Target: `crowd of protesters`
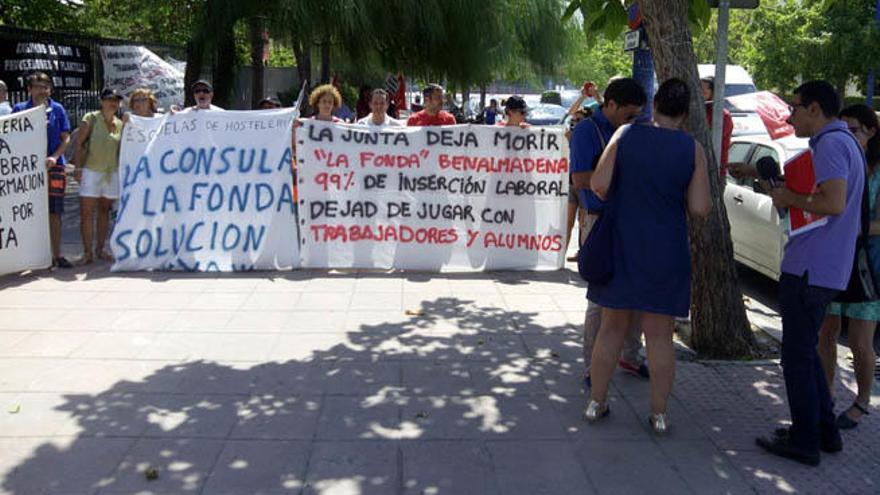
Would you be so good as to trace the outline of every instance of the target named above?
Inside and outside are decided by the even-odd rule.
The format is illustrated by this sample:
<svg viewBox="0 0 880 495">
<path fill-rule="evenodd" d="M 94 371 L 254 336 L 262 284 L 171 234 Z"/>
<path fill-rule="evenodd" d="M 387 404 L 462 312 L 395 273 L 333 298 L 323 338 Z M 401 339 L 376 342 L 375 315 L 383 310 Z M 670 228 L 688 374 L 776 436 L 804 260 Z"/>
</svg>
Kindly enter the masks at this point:
<svg viewBox="0 0 880 495">
<path fill-rule="evenodd" d="M 583 332 L 584 384 L 588 394 L 584 411 L 585 421 L 598 424 L 611 413 L 608 400 L 610 378 L 617 367 L 650 381 L 649 425 L 657 435 L 667 434 L 672 424 L 667 409 L 675 374 L 674 319 L 689 316 L 691 272 L 687 217 L 706 217 L 712 209 L 706 152 L 686 130 L 693 89 L 678 78 L 662 82 L 652 102 L 633 78 L 614 78 L 601 93 L 594 83 L 585 84 L 577 101 L 569 108 L 570 180 L 567 239 L 580 218 L 579 253 L 611 252 L 606 258 L 589 257 L 590 263 L 603 265 L 603 277 L 590 280 Z M 873 110 L 860 104 L 841 110 L 841 101 L 833 87 L 824 81 L 809 81 L 795 91 L 788 118 L 798 137 L 810 138 L 816 181 L 815 191 L 803 195 L 777 183 L 762 183 L 778 208 L 797 208 L 829 219 L 824 226 L 791 238 L 786 244 L 779 287 L 783 328 L 782 363 L 792 425 L 755 441 L 768 452 L 814 466 L 820 463 L 820 452 L 833 453 L 842 450 L 841 429 L 854 429 L 868 412 L 873 376 L 873 335 L 880 316 L 880 302 L 868 300 L 835 301 L 852 283 L 854 258 L 859 246 L 864 247 L 876 272 L 880 266 L 880 219 L 876 202 L 880 193 L 880 125 Z M 75 177 L 79 185 L 83 263 L 112 259 L 105 246 L 113 203 L 118 197 L 119 146 L 123 128 L 133 116 L 152 117 L 160 112 L 155 95 L 148 89 L 137 89 L 128 96 L 126 114 L 118 118 L 124 97 L 110 88 L 100 94 L 100 109 L 84 115 L 74 140 L 65 108 L 51 98 L 52 80 L 38 72 L 27 79 L 29 99 L 8 110 L 15 113 L 43 104 L 47 109 L 50 232 L 54 267 L 67 268 L 73 265 L 59 251 L 66 179 L 65 150 L 74 145 Z M 442 85 L 428 84 L 407 120 L 399 120 L 391 96 L 383 89 L 360 88 L 355 124 L 377 130 L 391 127 L 452 125 L 458 122 Z M 836 348 L 842 318 L 849 318 L 850 346 L 854 353 L 858 395 L 851 405 L 835 416 L 831 388 L 837 359 Z M 485 124 L 527 128 L 528 104 L 516 94 L 500 103 L 493 98 L 481 114 Z M 343 99 L 337 87 L 327 83 L 314 88 L 307 99 L 315 120 L 339 123 Z M 196 104 L 185 108 L 170 108 L 171 112 L 223 111 L 213 104 L 213 87 L 209 81 L 198 81 L 190 87 Z M 713 79 L 701 81 L 707 119 L 711 119 Z M 724 111 L 723 142 L 729 146 L 732 124 L 730 114 Z M 279 109 L 282 103 L 272 96 L 260 102 L 258 109 Z M 0 82 L 0 115 L 6 113 L 6 86 Z M 652 119 L 640 118 L 646 105 L 653 105 Z M 743 167 L 730 170 L 733 175 L 757 173 Z M 726 166 L 726 149 L 721 153 L 722 175 Z M 646 341 L 646 360 L 642 355 L 642 335 Z"/>
</svg>

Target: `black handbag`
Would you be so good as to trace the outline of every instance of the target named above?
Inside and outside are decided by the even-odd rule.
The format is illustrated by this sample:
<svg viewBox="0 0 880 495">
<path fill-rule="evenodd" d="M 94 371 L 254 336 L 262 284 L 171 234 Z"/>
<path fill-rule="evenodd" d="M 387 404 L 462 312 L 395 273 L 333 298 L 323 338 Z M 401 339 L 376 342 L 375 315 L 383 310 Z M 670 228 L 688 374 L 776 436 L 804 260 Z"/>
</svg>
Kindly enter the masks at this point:
<svg viewBox="0 0 880 495">
<path fill-rule="evenodd" d="M 577 257 L 578 271 L 582 279 L 593 285 L 605 285 L 613 276 L 613 257 L 614 253 L 613 242 L 613 227 L 614 221 L 613 214 L 606 203 L 606 208 L 598 217 L 592 227 L 584 244 L 579 251 Z"/>
<path fill-rule="evenodd" d="M 867 241 L 869 235 L 870 223 L 869 189 L 868 185 L 869 172 L 865 163 L 864 167 L 865 171 L 864 189 L 861 204 L 861 229 L 856 241 L 852 272 L 847 288 L 838 295 L 835 301 L 842 303 L 862 303 L 880 299 L 880 294 L 868 250 Z"/>
</svg>

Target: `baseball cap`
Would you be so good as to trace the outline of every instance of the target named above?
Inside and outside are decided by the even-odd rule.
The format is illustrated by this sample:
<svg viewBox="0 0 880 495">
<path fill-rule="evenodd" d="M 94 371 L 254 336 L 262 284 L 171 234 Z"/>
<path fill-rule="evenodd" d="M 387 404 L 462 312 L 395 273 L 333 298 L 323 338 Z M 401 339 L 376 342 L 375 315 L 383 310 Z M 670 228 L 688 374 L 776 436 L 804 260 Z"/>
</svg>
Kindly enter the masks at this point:
<svg viewBox="0 0 880 495">
<path fill-rule="evenodd" d="M 106 88 L 102 90 L 100 97 L 101 100 L 112 98 L 121 100 L 124 98 L 118 90 L 109 88 Z"/>
<path fill-rule="evenodd" d="M 278 107 L 281 107 L 282 105 L 279 99 L 275 97 L 267 97 L 263 99 L 262 99 L 259 104 L 261 106 L 267 103 L 274 105 Z"/>
<path fill-rule="evenodd" d="M 191 89 L 191 90 L 195 90 L 197 87 L 202 86 L 209 90 L 207 91 L 213 92 L 213 88 L 210 82 L 209 82 L 205 80 L 199 80 L 192 84 Z"/>
</svg>

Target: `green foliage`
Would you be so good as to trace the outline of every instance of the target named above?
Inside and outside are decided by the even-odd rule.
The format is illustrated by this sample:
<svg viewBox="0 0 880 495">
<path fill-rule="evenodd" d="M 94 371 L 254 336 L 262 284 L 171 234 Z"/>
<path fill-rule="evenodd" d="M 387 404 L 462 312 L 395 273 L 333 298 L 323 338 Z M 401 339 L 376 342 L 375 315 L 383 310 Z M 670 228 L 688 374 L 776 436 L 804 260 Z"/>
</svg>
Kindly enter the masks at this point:
<svg viewBox="0 0 880 495">
<path fill-rule="evenodd" d="M 786 0 L 763 1 L 759 8 L 754 10 L 733 11 L 731 15 L 728 62 L 745 66 L 751 73 L 758 87 L 789 94 L 803 79 L 826 79 L 841 89 L 854 78 L 863 76 L 873 67 L 880 66 L 880 53 L 875 48 L 880 42 L 880 31 L 872 20 L 875 6 L 875 0 L 830 1 Z M 714 59 L 714 43 L 715 31 L 713 27 L 694 41 L 698 60 L 711 63 Z"/>
<path fill-rule="evenodd" d="M 562 101 L 560 93 L 556 91 L 546 91 L 541 94 L 540 101 L 541 103 L 561 105 Z"/>
<path fill-rule="evenodd" d="M 611 41 L 601 37 L 591 43 L 587 42 L 581 30 L 575 29 L 568 34 L 572 37 L 572 49 L 567 55 L 562 71 L 565 77 L 577 85 L 583 82 L 592 81 L 598 84 L 600 90 L 604 88 L 607 82 L 611 77 L 630 74 L 632 67 L 632 56 L 624 51 L 622 40 Z"/>
<path fill-rule="evenodd" d="M 617 39 L 628 27 L 627 23 L 628 19 L 627 8 L 637 2 L 633 0 L 570 0 L 563 15 L 563 20 L 567 21 L 573 17 L 576 11 L 580 11 L 583 19 L 583 30 L 589 42 L 594 42 L 599 35 L 611 40 Z M 700 32 L 708 25 L 711 15 L 711 11 L 706 0 L 689 0 L 688 19 L 691 25 L 692 32 Z"/>
<path fill-rule="evenodd" d="M 82 10 L 80 6 L 56 0 L 4 0 L 0 9 L 0 25 L 28 29 L 67 32 L 77 31 L 78 24 L 77 20 Z"/>
</svg>

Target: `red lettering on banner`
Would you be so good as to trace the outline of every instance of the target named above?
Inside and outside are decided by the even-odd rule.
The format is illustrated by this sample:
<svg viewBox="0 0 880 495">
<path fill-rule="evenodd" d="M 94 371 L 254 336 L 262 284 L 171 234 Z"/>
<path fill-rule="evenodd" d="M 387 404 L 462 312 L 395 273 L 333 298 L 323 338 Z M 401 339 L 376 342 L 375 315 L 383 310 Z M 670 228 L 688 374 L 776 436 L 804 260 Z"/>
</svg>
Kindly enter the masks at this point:
<svg viewBox="0 0 880 495">
<path fill-rule="evenodd" d="M 399 226 L 391 225 L 364 226 L 358 225 L 332 225 L 320 224 L 309 227 L 315 242 L 334 242 L 351 243 L 364 241 L 385 242 L 397 242 L 407 244 L 413 243 L 418 244 L 436 244 L 440 245 L 456 243 L 459 239 L 458 232 L 453 228 L 414 228 L 404 225 Z"/>
<path fill-rule="evenodd" d="M 399 155 L 391 154 L 379 154 L 371 152 L 361 152 L 359 155 L 360 164 L 361 168 L 371 167 L 378 168 L 390 168 L 405 169 L 420 168 L 421 164 L 420 159 L 418 154 Z"/>
<path fill-rule="evenodd" d="M 463 172 L 502 173 L 512 174 L 516 173 L 559 174 L 569 172 L 569 165 L 567 156 L 555 159 L 541 158 L 512 158 L 480 157 L 461 155 L 440 154 L 438 159 L 440 170 L 451 170 Z"/>
<path fill-rule="evenodd" d="M 539 234 L 514 234 L 496 233 L 491 231 L 485 233 L 483 237 L 483 243 L 484 247 L 510 250 L 519 249 L 534 251 L 544 251 L 559 252 L 562 248 L 562 235 L 557 235 L 551 236 Z"/>
</svg>

